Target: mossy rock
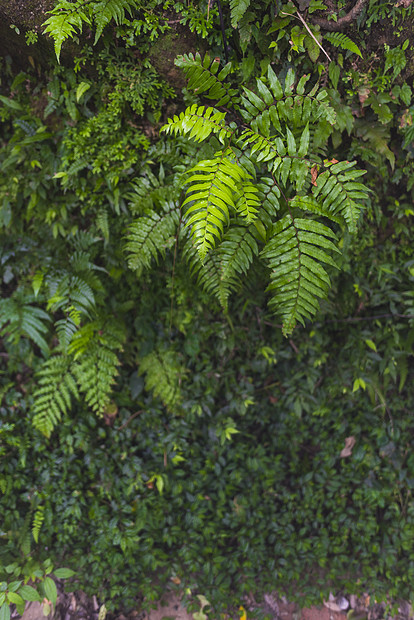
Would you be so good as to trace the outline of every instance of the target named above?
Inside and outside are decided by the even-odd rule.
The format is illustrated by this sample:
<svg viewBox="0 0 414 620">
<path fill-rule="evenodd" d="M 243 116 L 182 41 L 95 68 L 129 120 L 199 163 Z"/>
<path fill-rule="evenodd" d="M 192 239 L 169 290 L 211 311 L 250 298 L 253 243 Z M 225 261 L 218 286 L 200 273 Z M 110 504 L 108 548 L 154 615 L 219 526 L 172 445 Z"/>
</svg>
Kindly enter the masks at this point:
<svg viewBox="0 0 414 620">
<path fill-rule="evenodd" d="M 47 11 L 51 10 L 54 4 L 53 0 L 3 0 L 0 4 L 0 56 L 10 56 L 18 69 L 24 69 L 29 65 L 29 56 L 36 62 L 40 64 L 53 53 L 53 47 L 49 40 L 42 36 L 42 25 L 47 18 Z M 34 31 L 39 35 L 39 39 L 37 43 L 29 46 L 26 43 L 24 34 L 29 31 Z M 20 30 L 20 34 L 16 33 L 16 29 Z"/>
<path fill-rule="evenodd" d="M 201 46 L 205 49 L 200 49 L 200 40 L 187 28 L 181 25 L 177 25 L 175 29 L 159 37 L 152 46 L 149 52 L 149 59 L 161 76 L 176 90 L 180 90 L 186 85 L 187 81 L 182 71 L 175 66 L 174 61 L 177 56 L 183 54 L 191 52 L 195 54 L 198 51 L 203 54 L 206 50 L 205 45 Z"/>
</svg>

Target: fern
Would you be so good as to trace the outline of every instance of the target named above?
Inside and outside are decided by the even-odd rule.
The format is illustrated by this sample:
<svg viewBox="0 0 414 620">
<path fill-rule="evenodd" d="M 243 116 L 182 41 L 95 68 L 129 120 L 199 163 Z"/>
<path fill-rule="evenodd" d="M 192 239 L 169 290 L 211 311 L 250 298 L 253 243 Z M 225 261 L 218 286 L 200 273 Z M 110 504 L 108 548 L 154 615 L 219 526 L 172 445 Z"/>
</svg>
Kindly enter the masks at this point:
<svg viewBox="0 0 414 620">
<path fill-rule="evenodd" d="M 64 41 L 82 32 L 83 24 L 86 23 L 90 25 L 90 19 L 88 13 L 82 8 L 85 3 L 80 0 L 73 2 L 69 0 L 60 0 L 53 10 L 48 12 L 51 16 L 44 22 L 44 34 L 49 34 L 54 40 L 55 53 L 59 62 L 60 59 L 61 48 Z"/>
<path fill-rule="evenodd" d="M 33 395 L 34 402 L 32 407 L 33 419 L 33 425 L 48 438 L 53 429 L 61 419 L 62 415 L 66 414 L 70 410 L 71 406 L 72 398 L 78 398 L 79 394 L 76 382 L 72 373 L 71 364 L 72 360 L 68 356 L 60 355 L 55 355 L 45 362 L 36 377 L 38 386 Z"/>
<path fill-rule="evenodd" d="M 61 418 L 70 411 L 74 400 L 80 400 L 83 393 L 86 404 L 97 414 L 102 414 L 109 403 L 113 384 L 118 373 L 119 360 L 117 352 L 122 350 L 122 344 L 125 338 L 123 326 L 118 322 L 99 319 L 88 323 L 72 334 L 65 355 L 59 351 L 47 360 L 36 375 L 37 385 L 33 394 L 32 416 L 34 426 L 48 438 Z"/>
<path fill-rule="evenodd" d="M 21 337 L 28 337 L 46 354 L 49 349 L 45 336 L 49 330 L 50 316 L 43 310 L 27 303 L 20 303 L 19 294 L 14 298 L 4 299 L 0 300 L 0 336 L 4 336 L 9 343 L 17 344 Z"/>
<path fill-rule="evenodd" d="M 177 353 L 172 350 L 164 350 L 157 348 L 140 360 L 139 370 L 139 374 L 145 374 L 145 384 L 147 390 L 152 390 L 155 396 L 159 397 L 167 408 L 172 409 L 178 406 L 181 400 L 181 395 L 180 384 L 185 371 L 183 367 L 179 364 Z"/>
<path fill-rule="evenodd" d="M 237 90 L 231 87 L 224 81 L 231 70 L 231 62 L 227 63 L 219 72 L 220 62 L 217 57 L 212 61 L 207 53 L 203 60 L 198 52 L 195 56 L 191 53 L 179 57 L 175 60 L 175 64 L 182 69 L 189 79 L 188 89 L 192 90 L 199 95 L 203 93 L 206 98 L 217 100 L 217 106 L 231 104 L 237 108 Z"/>
<path fill-rule="evenodd" d="M 202 262 L 195 246 L 191 242 L 187 242 L 185 250 L 186 259 L 189 264 L 191 273 L 197 280 L 200 286 L 208 293 L 218 298 L 222 307 L 226 312 L 229 295 L 241 287 L 241 275 L 247 273 L 252 263 L 259 253 L 259 246 L 256 239 L 257 231 L 253 224 L 251 227 L 235 226 L 228 229 L 225 234 L 217 252 L 210 252 Z"/>
<path fill-rule="evenodd" d="M 62 45 L 68 38 L 72 38 L 81 32 L 85 23 L 90 26 L 94 25 L 96 29 L 94 45 L 98 41 L 104 29 L 112 19 L 119 25 L 125 20 L 125 14 L 130 12 L 139 5 L 137 0 L 97 0 L 93 1 L 89 0 L 59 0 L 55 7 L 47 13 L 51 16 L 42 24 L 45 26 L 44 33 L 49 35 L 53 38 L 56 56 L 59 62 Z"/>
<path fill-rule="evenodd" d="M 335 235 L 329 228 L 318 222 L 301 218 L 294 218 L 289 214 L 275 224 L 272 238 L 262 252 L 262 256 L 268 261 L 271 272 L 271 282 L 268 288 L 272 293 L 271 307 L 277 306 L 284 322 L 284 332 L 288 335 L 298 320 L 304 324 L 304 318 L 311 318 L 318 310 L 318 298 L 326 297 L 330 283 L 329 277 L 325 269 L 321 264 L 325 263 L 337 267 L 336 263 L 325 250 L 340 252 L 329 238 L 335 239 Z"/>
<path fill-rule="evenodd" d="M 140 275 L 142 271 L 150 266 L 153 259 L 156 260 L 159 255 L 165 255 L 165 250 L 174 243 L 177 229 L 179 225 L 180 215 L 179 205 L 171 201 L 166 201 L 162 206 L 162 212 L 158 213 L 154 210 L 149 211 L 147 214 L 141 217 L 131 224 L 128 230 L 128 239 L 126 245 L 126 251 L 129 253 L 128 262 L 129 267 L 134 270 Z"/>
<path fill-rule="evenodd" d="M 94 44 L 96 44 L 102 34 L 104 29 L 112 19 L 119 25 L 123 23 L 125 19 L 125 12 L 132 13 L 132 9 L 138 6 L 138 0 L 102 0 L 93 4 L 93 19 L 96 29 Z"/>
<path fill-rule="evenodd" d="M 269 66 L 266 78 L 257 79 L 255 91 L 245 88 L 238 97 L 224 81 L 230 71 L 228 65 L 220 72 L 218 60 L 197 56 L 179 58 L 177 64 L 183 67 L 189 79 L 189 89 L 218 101 L 216 107 L 190 106 L 181 115 L 169 120 L 161 131 L 186 136 L 196 142 L 210 141 L 216 151 L 213 158 L 203 159 L 194 165 L 180 181 L 186 186 L 186 195 L 182 203 L 184 227 L 191 231 L 191 240 L 187 240 L 185 253 L 191 270 L 205 290 L 217 296 L 224 309 L 230 293 L 238 288 L 254 263 L 262 261 L 269 267 L 270 307 L 283 318 L 285 335 L 290 333 L 297 321 L 303 322 L 316 314 L 320 300 L 325 298 L 329 289 L 329 276 L 325 266 L 336 267 L 332 254 L 338 252 L 336 236 L 326 223 L 356 232 L 363 202 L 367 197 L 367 188 L 357 180 L 365 171 L 356 169 L 355 162 L 337 162 L 326 157 L 326 142 L 335 127 L 336 117 L 327 93 L 316 84 L 308 88 L 309 75 L 303 75 L 298 82 L 292 69 L 281 80 Z M 231 109 L 231 113 L 217 109 L 224 105 Z"/>
<path fill-rule="evenodd" d="M 250 0 L 230 0 L 231 18 L 231 24 L 234 29 L 240 20 L 242 19 L 250 5 Z"/>
<path fill-rule="evenodd" d="M 189 205 L 186 210 L 186 225 L 192 227 L 192 234 L 201 259 L 203 260 L 210 249 L 214 248 L 217 242 L 221 239 L 224 228 L 229 223 L 229 208 L 237 209 L 234 200 L 234 187 L 247 177 L 247 173 L 232 159 L 232 151 L 226 150 L 221 152 L 212 160 L 203 160 L 188 171 L 191 176 L 187 180 L 189 187 L 186 198 L 182 206 Z M 253 204 L 245 193 L 245 207 L 252 214 L 255 210 L 256 200 L 254 192 L 249 195 L 253 197 Z"/>
<path fill-rule="evenodd" d="M 336 47 L 349 51 L 358 55 L 362 58 L 362 53 L 358 47 L 348 36 L 343 33 L 335 32 L 331 33 L 324 33 L 324 38 L 330 43 Z"/>
<path fill-rule="evenodd" d="M 38 543 L 38 539 L 41 527 L 43 523 L 44 519 L 44 507 L 45 506 L 41 505 L 36 509 L 36 511 L 33 517 L 32 526 L 32 532 L 33 538 L 36 543 Z"/>
<path fill-rule="evenodd" d="M 122 351 L 122 345 L 125 335 L 122 327 L 116 322 L 103 324 L 100 320 L 88 325 L 86 338 L 82 343 L 85 328 L 77 333 L 71 344 L 70 353 L 76 353 L 75 357 L 77 361 L 73 366 L 73 372 L 76 378 L 80 391 L 84 394 L 86 403 L 96 414 L 103 414 L 109 402 L 115 378 L 118 374 L 119 359 L 116 351 Z"/>
</svg>

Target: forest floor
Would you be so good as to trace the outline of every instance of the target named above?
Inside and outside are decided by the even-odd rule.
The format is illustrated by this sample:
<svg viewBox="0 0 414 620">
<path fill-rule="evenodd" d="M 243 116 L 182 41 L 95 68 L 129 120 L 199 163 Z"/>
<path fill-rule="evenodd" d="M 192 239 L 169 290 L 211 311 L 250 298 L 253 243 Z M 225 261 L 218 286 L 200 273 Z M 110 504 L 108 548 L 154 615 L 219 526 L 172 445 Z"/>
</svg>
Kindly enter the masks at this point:
<svg viewBox="0 0 414 620">
<path fill-rule="evenodd" d="M 284 597 L 280 598 L 271 594 L 265 594 L 263 602 L 259 605 L 252 601 L 244 601 L 246 620 L 249 620 L 249 612 L 255 608 L 260 608 L 274 620 L 414 620 L 413 606 L 405 602 L 401 603 L 397 615 L 392 617 L 385 613 L 385 604 L 372 603 L 368 595 L 358 598 L 352 595 L 348 597 L 339 596 L 330 598 L 323 606 L 300 609 L 297 604 L 288 602 Z M 99 606 L 95 597 L 89 598 L 82 592 L 70 593 L 61 592 L 52 620 L 98 620 Z M 133 611 L 126 615 L 120 614 L 116 616 L 108 614 L 107 618 L 113 620 L 194 620 L 193 614 L 188 613 L 174 594 L 168 593 L 155 609 L 148 613 L 144 612 Z M 42 605 L 38 603 L 29 603 L 21 620 L 45 620 Z M 211 614 L 207 614 L 208 620 L 217 620 Z M 241 613 L 228 620 L 239 620 Z"/>
</svg>

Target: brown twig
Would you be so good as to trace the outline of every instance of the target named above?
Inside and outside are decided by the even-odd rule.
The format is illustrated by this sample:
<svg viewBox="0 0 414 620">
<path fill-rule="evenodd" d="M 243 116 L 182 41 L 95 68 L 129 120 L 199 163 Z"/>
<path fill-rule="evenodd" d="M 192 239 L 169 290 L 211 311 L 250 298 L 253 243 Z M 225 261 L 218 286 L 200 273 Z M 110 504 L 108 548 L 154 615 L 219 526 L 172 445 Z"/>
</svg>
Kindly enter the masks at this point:
<svg viewBox="0 0 414 620">
<path fill-rule="evenodd" d="M 325 19 L 321 17 L 313 16 L 309 18 L 312 23 L 319 25 L 323 30 L 334 32 L 343 31 L 349 24 L 353 22 L 362 11 L 365 6 L 368 2 L 368 0 L 358 0 L 354 6 L 344 17 L 340 18 L 336 21 L 330 20 Z"/>
<path fill-rule="evenodd" d="M 136 412 L 133 415 L 128 418 L 126 422 L 119 427 L 118 427 L 113 430 L 119 431 L 126 427 L 129 423 L 131 421 L 140 414 L 143 413 L 144 410 L 140 410 Z"/>
</svg>

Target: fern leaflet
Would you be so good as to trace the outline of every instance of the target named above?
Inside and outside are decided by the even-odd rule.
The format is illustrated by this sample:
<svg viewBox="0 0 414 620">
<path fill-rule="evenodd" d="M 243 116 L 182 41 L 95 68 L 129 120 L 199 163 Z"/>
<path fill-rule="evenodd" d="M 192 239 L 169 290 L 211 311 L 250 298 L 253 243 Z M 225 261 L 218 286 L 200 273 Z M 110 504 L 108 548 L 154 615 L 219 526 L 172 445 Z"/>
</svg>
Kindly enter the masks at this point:
<svg viewBox="0 0 414 620">
<path fill-rule="evenodd" d="M 335 32 L 330 33 L 324 33 L 324 38 L 330 43 L 336 47 L 338 47 L 344 50 L 347 50 L 358 55 L 362 58 L 362 53 L 358 47 L 348 36 L 343 33 Z"/>
</svg>

